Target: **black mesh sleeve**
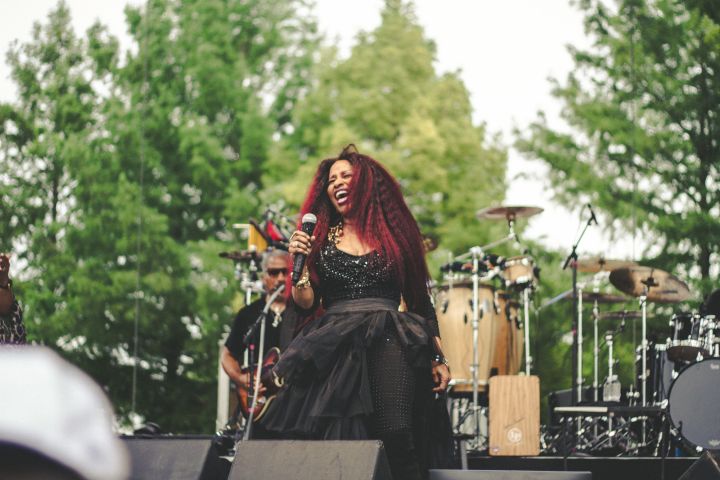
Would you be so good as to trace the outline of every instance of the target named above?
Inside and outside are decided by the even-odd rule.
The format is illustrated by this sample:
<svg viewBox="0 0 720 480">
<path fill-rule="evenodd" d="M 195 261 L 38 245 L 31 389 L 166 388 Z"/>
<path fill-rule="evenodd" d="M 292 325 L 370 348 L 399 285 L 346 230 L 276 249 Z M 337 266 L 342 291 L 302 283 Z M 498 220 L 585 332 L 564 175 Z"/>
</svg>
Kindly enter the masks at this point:
<svg viewBox="0 0 720 480">
<path fill-rule="evenodd" d="M 439 327 L 435 309 L 430 296 L 428 292 L 425 292 L 425 294 L 421 296 L 420 302 L 412 312 L 415 313 L 425 318 L 428 322 L 430 334 L 435 337 L 440 337 Z"/>
</svg>

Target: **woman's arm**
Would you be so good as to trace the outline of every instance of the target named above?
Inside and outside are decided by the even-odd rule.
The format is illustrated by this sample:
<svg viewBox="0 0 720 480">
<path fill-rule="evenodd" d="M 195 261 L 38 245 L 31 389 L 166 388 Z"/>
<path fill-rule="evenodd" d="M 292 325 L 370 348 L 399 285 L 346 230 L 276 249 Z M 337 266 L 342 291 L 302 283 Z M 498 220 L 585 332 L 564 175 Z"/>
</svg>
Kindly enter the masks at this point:
<svg viewBox="0 0 720 480">
<path fill-rule="evenodd" d="M 292 287 L 292 293 L 293 299 L 297 307 L 304 310 L 310 310 L 314 304 L 315 298 L 314 290 L 310 282 L 310 274 L 306 265 L 301 277 L 297 284 Z M 294 261 L 295 255 L 302 254 L 307 257 L 310 253 L 315 236 L 312 237 L 300 230 L 297 230 L 291 235 L 288 250 Z"/>
<path fill-rule="evenodd" d="M 433 389 L 434 392 L 441 392 L 446 390 L 451 379 L 451 375 L 447 361 L 443 353 L 441 340 L 439 336 L 437 336 L 432 338 L 433 344 L 433 349 L 435 353 L 432 362 L 432 374 L 435 385 Z"/>
<path fill-rule="evenodd" d="M 292 292 L 293 300 L 296 306 L 303 310 L 309 310 L 313 307 L 315 299 L 314 290 L 310 282 L 309 272 L 306 266 L 301 277 L 297 284 L 292 287 Z"/>
</svg>

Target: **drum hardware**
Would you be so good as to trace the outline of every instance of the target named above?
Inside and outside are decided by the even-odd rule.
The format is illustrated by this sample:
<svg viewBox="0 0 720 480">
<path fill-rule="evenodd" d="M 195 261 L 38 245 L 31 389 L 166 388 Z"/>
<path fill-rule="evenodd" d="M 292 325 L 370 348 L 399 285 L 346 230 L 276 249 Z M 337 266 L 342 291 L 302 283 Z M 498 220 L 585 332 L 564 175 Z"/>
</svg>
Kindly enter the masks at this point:
<svg viewBox="0 0 720 480">
<path fill-rule="evenodd" d="M 478 444 L 480 444 L 481 427 L 480 422 L 480 408 L 478 400 L 480 364 L 478 343 L 480 339 L 479 335 L 480 321 L 489 307 L 481 307 L 479 297 L 481 272 L 487 273 L 484 262 L 485 255 L 482 247 L 475 246 L 471 248 L 467 253 L 460 256 L 448 263 L 447 271 L 467 271 L 471 274 L 472 294 L 470 300 L 471 315 L 472 359 L 470 363 L 470 380 L 472 391 L 472 403 L 462 416 L 458 420 L 457 429 L 461 428 L 464 423 L 471 415 L 472 421 L 472 433 Z M 467 269 L 465 260 L 471 256 L 470 270 Z M 460 385 L 460 381 L 455 381 L 453 386 Z M 444 307 L 443 314 L 447 311 L 447 307 Z M 492 360 L 491 353 L 488 361 Z M 460 270 L 456 269 L 460 264 Z M 483 351 L 484 355 L 489 353 Z M 461 364 L 461 368 L 465 367 Z"/>
<path fill-rule="evenodd" d="M 573 317 L 572 329 L 573 337 L 572 360 L 572 390 L 576 391 L 575 404 L 580 402 L 582 391 L 582 326 L 582 291 L 578 289 L 577 272 L 578 274 L 578 258 L 577 249 L 587 229 L 593 222 L 598 223 L 592 211 L 590 218 L 586 221 L 584 226 L 573 246 L 563 265 L 562 270 L 566 270 L 570 266 L 572 270 L 572 297 L 576 304 Z"/>
<path fill-rule="evenodd" d="M 642 360 L 641 397 L 641 406 L 647 406 L 647 350 L 648 346 L 647 331 L 647 301 L 663 303 L 672 303 L 687 300 L 690 296 L 690 291 L 686 284 L 676 277 L 665 271 L 650 267 L 638 266 L 632 266 L 613 270 L 610 274 L 610 282 L 619 290 L 629 295 L 637 297 L 640 305 L 642 330 L 641 351 Z"/>
<path fill-rule="evenodd" d="M 543 210 L 535 207 L 494 207 L 478 212 L 478 219 L 503 219 L 507 221 L 509 231 L 507 236 L 483 246 L 473 247 L 466 253 L 450 260 L 441 270 L 449 273 L 454 272 L 470 273 L 472 288 L 471 306 L 472 318 L 471 322 L 472 334 L 472 361 L 470 365 L 472 392 L 472 404 L 458 420 L 457 429 L 461 428 L 466 420 L 472 416 L 473 435 L 479 446 L 481 431 L 480 418 L 481 408 L 478 402 L 480 364 L 478 343 L 481 317 L 492 311 L 492 319 L 501 313 L 497 294 L 493 295 L 491 306 L 486 298 L 481 307 L 479 296 L 480 278 L 489 279 L 503 273 L 507 266 L 504 258 L 484 252 L 509 241 L 520 242 L 514 228 L 514 223 L 517 218 L 525 218 L 539 213 Z M 510 266 L 515 271 L 520 267 L 518 275 L 504 276 L 505 284 L 523 292 L 526 360 L 526 370 L 529 374 L 532 359 L 529 355 L 529 291 L 534 277 L 527 278 L 527 264 L 530 263 L 530 272 L 534 272 L 530 258 L 514 259 Z M 443 316 L 448 310 L 448 303 L 441 303 Z M 508 354 L 514 356 L 516 352 L 514 343 Z"/>
<path fill-rule="evenodd" d="M 619 310 L 621 311 L 616 311 L 604 312 L 600 314 L 600 319 L 619 319 L 623 320 L 628 319 L 636 319 L 641 318 L 641 312 L 637 311 Z M 648 317 L 652 319 L 652 315 L 649 314 Z"/>
<path fill-rule="evenodd" d="M 613 371 L 615 363 L 613 349 L 615 332 L 608 331 L 605 336 L 605 342 L 608 348 L 608 375 L 603 388 L 603 402 L 619 402 L 621 395 L 621 385 L 617 376 Z"/>
</svg>

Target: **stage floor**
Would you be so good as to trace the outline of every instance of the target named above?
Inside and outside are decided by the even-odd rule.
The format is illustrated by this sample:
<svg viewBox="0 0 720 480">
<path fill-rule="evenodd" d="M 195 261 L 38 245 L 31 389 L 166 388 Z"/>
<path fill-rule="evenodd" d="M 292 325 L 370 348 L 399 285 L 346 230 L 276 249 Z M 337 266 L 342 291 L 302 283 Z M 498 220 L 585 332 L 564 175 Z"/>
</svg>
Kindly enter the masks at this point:
<svg viewBox="0 0 720 480">
<path fill-rule="evenodd" d="M 468 466 L 470 470 L 525 470 L 558 471 L 568 470 L 573 471 L 591 471 L 593 480 L 653 480 L 657 479 L 676 480 L 696 461 L 698 457 L 669 457 L 664 460 L 664 478 L 663 474 L 663 459 L 655 457 L 606 457 L 572 456 L 565 459 L 561 457 L 494 457 L 475 455 L 471 453 L 468 457 Z"/>
</svg>

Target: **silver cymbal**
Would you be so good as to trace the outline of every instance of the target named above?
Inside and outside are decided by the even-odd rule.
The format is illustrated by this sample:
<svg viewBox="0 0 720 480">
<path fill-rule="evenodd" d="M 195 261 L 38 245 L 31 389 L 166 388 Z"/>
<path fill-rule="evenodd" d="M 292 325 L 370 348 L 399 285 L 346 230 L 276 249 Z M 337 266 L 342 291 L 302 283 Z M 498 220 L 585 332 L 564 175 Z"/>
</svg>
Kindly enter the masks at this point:
<svg viewBox="0 0 720 480">
<path fill-rule="evenodd" d="M 647 301 L 661 303 L 676 303 L 691 299 L 691 292 L 687 284 L 674 275 L 659 269 L 636 265 L 638 266 L 624 267 L 611 271 L 609 280 L 617 289 L 633 297 L 640 297 L 647 291 Z"/>
<path fill-rule="evenodd" d="M 542 212 L 544 208 L 528 206 L 497 206 L 493 207 L 487 207 L 476 212 L 476 216 L 478 219 L 499 220 L 504 220 L 513 221 L 519 218 L 527 218 L 533 216 Z"/>
<path fill-rule="evenodd" d="M 585 273 L 597 273 L 603 271 L 610 271 L 625 267 L 629 267 L 637 265 L 637 263 L 629 260 L 621 260 L 607 259 L 603 257 L 593 257 L 589 258 L 581 259 L 577 261 L 577 271 Z"/>
</svg>

